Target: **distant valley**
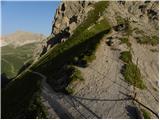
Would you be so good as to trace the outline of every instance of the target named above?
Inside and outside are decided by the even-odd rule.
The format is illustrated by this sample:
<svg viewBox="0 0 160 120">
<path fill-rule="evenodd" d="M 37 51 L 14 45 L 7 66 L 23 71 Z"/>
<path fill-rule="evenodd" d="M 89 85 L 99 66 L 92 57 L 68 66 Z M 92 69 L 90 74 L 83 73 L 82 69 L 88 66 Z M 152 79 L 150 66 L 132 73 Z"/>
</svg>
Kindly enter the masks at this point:
<svg viewBox="0 0 160 120">
<path fill-rule="evenodd" d="M 32 60 L 33 53 L 37 52 L 36 51 L 35 47 L 36 48 L 41 45 L 42 40 L 46 37 L 41 34 L 37 34 L 29 32 L 26 32 L 18 31 L 14 33 L 6 36 L 2 37 L 1 48 L 2 66 L 1 70 L 2 72 L 0 73 L 4 74 L 5 73 L 7 77 L 11 78 L 15 76 L 18 72 L 21 67 L 30 60 Z"/>
<path fill-rule="evenodd" d="M 159 52 L 159 2 L 157 1 L 71 1 L 62 1 L 56 11 L 53 22 L 51 34 L 47 37 L 27 32 L 17 32 L 5 37 L 2 46 L 2 74 L 5 73 L 10 78 L 14 77 L 2 90 L 2 118 L 25 118 L 74 119 L 141 119 L 155 119 L 159 118 L 159 60 L 158 56 Z"/>
</svg>

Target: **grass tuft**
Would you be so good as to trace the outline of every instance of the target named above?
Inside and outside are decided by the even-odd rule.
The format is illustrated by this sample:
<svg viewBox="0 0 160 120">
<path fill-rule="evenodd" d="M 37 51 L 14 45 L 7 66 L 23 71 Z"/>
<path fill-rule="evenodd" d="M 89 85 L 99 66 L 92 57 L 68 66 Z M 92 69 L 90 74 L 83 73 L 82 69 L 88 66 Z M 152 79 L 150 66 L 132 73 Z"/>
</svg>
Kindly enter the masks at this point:
<svg viewBox="0 0 160 120">
<path fill-rule="evenodd" d="M 143 44 L 149 44 L 154 46 L 158 44 L 159 44 L 159 40 L 158 36 L 153 36 L 149 37 L 151 36 L 147 36 L 143 35 L 145 36 L 139 37 L 136 38 L 138 43 Z"/>
<path fill-rule="evenodd" d="M 121 44 L 125 44 L 129 47 L 131 47 L 131 43 L 130 43 L 128 38 L 126 37 L 122 37 L 124 38 L 120 38 L 121 42 Z"/>
<path fill-rule="evenodd" d="M 119 16 L 117 16 L 116 19 L 118 26 L 120 24 L 124 24 L 125 23 L 125 19 L 123 17 Z"/>
<path fill-rule="evenodd" d="M 40 87 L 41 89 L 40 80 L 41 78 L 28 72 L 29 73 L 25 74 L 25 77 L 21 79 L 17 79 L 17 80 L 10 83 L 6 88 L 2 90 L 2 118 L 40 118 L 46 117 L 40 102 L 38 99 L 38 98 L 40 95 Z"/>
<path fill-rule="evenodd" d="M 120 59 L 125 62 L 128 63 L 132 61 L 132 56 L 130 52 L 128 51 L 123 51 L 125 52 L 121 52 L 120 55 Z"/>
<path fill-rule="evenodd" d="M 69 83 L 71 83 L 78 80 L 83 81 L 84 79 L 82 76 L 81 71 L 77 69 L 77 68 L 73 66 L 69 66 L 68 69 L 68 74 L 69 72 L 68 76 L 69 75 L 68 79 Z"/>
<path fill-rule="evenodd" d="M 142 79 L 142 77 L 139 69 L 132 61 L 132 56 L 130 52 L 128 51 L 124 51 L 123 53 L 122 51 L 120 58 L 122 61 L 126 62 L 126 63 L 122 69 L 122 73 L 124 77 L 125 81 L 134 86 L 141 89 L 145 89 L 146 87 Z"/>
<path fill-rule="evenodd" d="M 134 64 L 130 62 L 131 63 L 125 64 L 124 69 L 122 72 L 123 76 L 124 74 L 124 79 L 130 84 L 136 87 L 141 89 L 145 89 L 146 87 L 142 79 L 140 71 L 138 67 Z"/>
<path fill-rule="evenodd" d="M 150 115 L 151 114 L 144 109 L 141 109 L 141 110 L 143 114 L 144 119 L 151 119 Z"/>
</svg>

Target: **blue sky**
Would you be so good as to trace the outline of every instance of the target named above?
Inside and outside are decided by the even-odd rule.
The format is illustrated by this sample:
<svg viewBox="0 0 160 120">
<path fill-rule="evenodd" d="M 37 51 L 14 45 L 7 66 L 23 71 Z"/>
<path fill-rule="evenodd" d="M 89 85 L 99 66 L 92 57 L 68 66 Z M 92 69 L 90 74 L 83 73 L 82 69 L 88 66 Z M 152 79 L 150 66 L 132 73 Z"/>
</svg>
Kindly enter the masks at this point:
<svg viewBox="0 0 160 120">
<path fill-rule="evenodd" d="M 2 35 L 4 35 L 12 33 L 16 31 L 25 31 L 37 33 L 41 33 L 45 35 L 49 35 L 51 33 L 52 23 L 56 9 L 58 6 L 60 2 L 61 1 L 3 1 L 1 2 L 2 14 Z"/>
</svg>

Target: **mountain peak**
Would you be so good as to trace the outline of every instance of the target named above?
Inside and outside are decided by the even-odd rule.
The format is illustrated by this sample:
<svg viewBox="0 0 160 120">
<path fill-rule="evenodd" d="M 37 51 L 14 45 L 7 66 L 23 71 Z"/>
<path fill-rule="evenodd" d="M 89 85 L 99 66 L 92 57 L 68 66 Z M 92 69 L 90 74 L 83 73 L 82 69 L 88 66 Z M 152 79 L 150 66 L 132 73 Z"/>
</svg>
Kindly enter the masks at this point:
<svg viewBox="0 0 160 120">
<path fill-rule="evenodd" d="M 42 34 L 29 32 L 23 31 L 19 31 L 19 30 L 15 32 L 7 35 L 6 36 L 2 36 L 1 39 L 1 46 L 5 46 L 10 44 L 16 47 L 19 46 L 30 43 L 36 42 L 40 42 L 46 37 Z"/>
</svg>

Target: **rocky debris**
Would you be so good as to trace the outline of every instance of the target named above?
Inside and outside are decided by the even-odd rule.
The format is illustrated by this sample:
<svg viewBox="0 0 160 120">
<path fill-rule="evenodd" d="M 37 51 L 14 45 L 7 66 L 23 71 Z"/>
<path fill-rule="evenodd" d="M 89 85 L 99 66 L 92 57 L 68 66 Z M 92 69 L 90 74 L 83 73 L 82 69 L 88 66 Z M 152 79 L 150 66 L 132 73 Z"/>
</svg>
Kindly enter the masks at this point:
<svg viewBox="0 0 160 120">
<path fill-rule="evenodd" d="M 158 6 L 159 3 L 156 1 L 152 1 L 148 2 L 144 1 L 132 1 L 134 2 L 126 1 L 122 1 L 124 2 L 123 5 L 121 1 L 114 2 L 116 1 L 111 1 L 113 2 L 110 2 L 108 7 L 104 13 L 104 14 L 112 26 L 115 26 L 114 30 L 117 31 L 123 31 L 125 28 L 125 22 L 127 19 L 131 27 L 131 30 L 132 32 L 137 31 L 143 31 L 144 33 L 144 34 L 152 36 L 156 34 L 157 36 L 158 32 L 158 9 L 159 11 Z M 145 26 L 146 25 L 148 26 Z"/>
</svg>

